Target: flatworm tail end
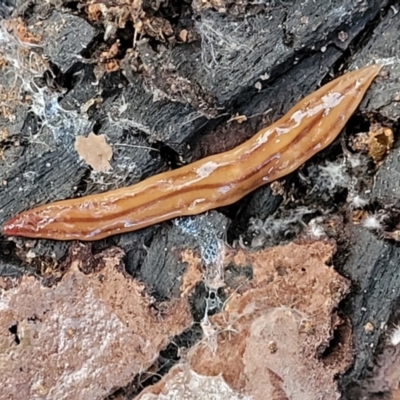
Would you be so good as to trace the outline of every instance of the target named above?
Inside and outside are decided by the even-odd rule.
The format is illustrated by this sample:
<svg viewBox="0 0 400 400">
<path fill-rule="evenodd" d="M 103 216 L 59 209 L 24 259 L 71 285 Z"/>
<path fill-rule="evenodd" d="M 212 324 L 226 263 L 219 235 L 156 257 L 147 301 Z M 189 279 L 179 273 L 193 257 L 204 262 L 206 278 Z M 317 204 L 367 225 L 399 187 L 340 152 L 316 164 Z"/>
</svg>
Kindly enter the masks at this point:
<svg viewBox="0 0 400 400">
<path fill-rule="evenodd" d="M 36 212 L 24 212 L 10 219 L 4 224 L 3 229 L 3 233 L 8 236 L 19 236 L 30 237 L 35 238 L 40 230 L 43 219 L 38 216 Z"/>
<path fill-rule="evenodd" d="M 5 235 L 12 236 L 18 236 L 18 229 L 17 229 L 15 224 L 17 221 L 17 217 L 13 217 L 7 221 L 3 227 L 3 232 Z"/>
</svg>

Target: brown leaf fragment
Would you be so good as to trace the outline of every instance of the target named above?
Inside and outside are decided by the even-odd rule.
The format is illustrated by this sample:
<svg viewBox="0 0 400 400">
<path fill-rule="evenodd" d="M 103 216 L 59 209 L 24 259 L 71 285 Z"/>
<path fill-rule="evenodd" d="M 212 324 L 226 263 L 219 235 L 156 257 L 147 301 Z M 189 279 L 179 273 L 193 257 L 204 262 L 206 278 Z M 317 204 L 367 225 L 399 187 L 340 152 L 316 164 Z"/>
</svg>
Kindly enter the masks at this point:
<svg viewBox="0 0 400 400">
<path fill-rule="evenodd" d="M 88 165 L 92 167 L 94 171 L 102 172 L 106 172 L 112 168 L 109 162 L 113 154 L 111 147 L 107 143 L 104 135 L 95 135 L 92 131 L 87 138 L 80 136 L 76 137 L 75 145 L 75 149 L 79 155 Z"/>
<path fill-rule="evenodd" d="M 179 37 L 182 42 L 187 42 L 188 36 L 188 31 L 186 29 L 182 29 L 179 33 Z"/>
<path fill-rule="evenodd" d="M 382 236 L 387 239 L 389 239 L 400 242 L 400 230 L 395 230 L 391 232 L 385 232 L 387 231 L 382 232 Z"/>
<path fill-rule="evenodd" d="M 181 295 L 183 296 L 188 295 L 203 278 L 203 273 L 201 269 L 200 259 L 194 256 L 192 252 L 188 250 L 182 253 L 182 261 L 188 263 L 188 267 L 182 278 L 182 283 L 180 287 Z"/>
<path fill-rule="evenodd" d="M 116 40 L 109 48 L 103 51 L 102 51 L 100 56 L 101 60 L 108 60 L 112 59 L 118 55 L 120 44 L 120 40 Z"/>
<path fill-rule="evenodd" d="M 359 209 L 357 209 L 352 211 L 352 220 L 354 224 L 360 224 L 367 216 L 367 214 L 365 210 Z"/>
<path fill-rule="evenodd" d="M 40 36 L 36 36 L 31 33 L 28 28 L 23 22 L 20 18 L 18 20 L 19 22 L 17 26 L 16 33 L 16 34 L 18 38 L 22 43 L 26 43 L 35 45 L 40 44 L 43 38 Z"/>
<path fill-rule="evenodd" d="M 99 22 L 101 18 L 102 14 L 102 5 L 100 4 L 89 4 L 87 8 L 87 12 L 88 18 L 89 20 L 95 22 Z"/>
<path fill-rule="evenodd" d="M 142 28 L 145 34 L 151 37 L 157 38 L 162 41 L 166 41 L 166 37 L 173 36 L 173 30 L 171 25 L 169 21 L 165 19 L 158 17 L 153 17 L 151 18 L 144 18 Z"/>
<path fill-rule="evenodd" d="M 218 12 L 222 13 L 226 12 L 229 5 L 229 2 L 225 0 L 197 0 L 193 1 L 193 7 L 196 12 L 200 13 L 205 10 L 211 8 L 215 8 Z"/>
<path fill-rule="evenodd" d="M 389 152 L 393 146 L 394 141 L 394 137 L 392 129 L 383 127 L 378 124 L 374 124 L 368 134 L 368 138 L 366 140 L 368 147 L 369 154 L 377 165 Z"/>
<path fill-rule="evenodd" d="M 380 123 L 376 123 L 371 125 L 370 130 L 367 132 L 359 133 L 356 137 L 351 140 L 351 148 L 355 151 L 360 151 L 364 153 L 368 153 L 373 160 L 375 164 L 380 164 L 380 163 L 390 151 L 392 148 L 394 143 L 394 139 L 393 130 L 388 127 L 383 127 Z"/>
<path fill-rule="evenodd" d="M 235 121 L 240 124 L 241 124 L 246 121 L 247 121 L 247 116 L 245 115 L 239 115 L 238 113 L 229 120 L 227 122 Z"/>
</svg>

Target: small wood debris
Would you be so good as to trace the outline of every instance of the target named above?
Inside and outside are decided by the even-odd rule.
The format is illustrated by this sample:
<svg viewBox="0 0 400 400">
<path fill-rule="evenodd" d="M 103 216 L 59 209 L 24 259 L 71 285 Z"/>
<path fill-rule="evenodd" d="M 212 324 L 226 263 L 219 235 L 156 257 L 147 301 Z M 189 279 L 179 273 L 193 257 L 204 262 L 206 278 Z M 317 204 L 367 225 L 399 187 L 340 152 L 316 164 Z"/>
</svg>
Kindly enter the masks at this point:
<svg viewBox="0 0 400 400">
<path fill-rule="evenodd" d="M 368 134 L 368 139 L 367 137 L 366 143 L 368 146 L 368 150 L 369 154 L 377 165 L 381 161 L 389 152 L 393 146 L 394 138 L 392 129 L 383 127 L 378 124 L 374 124 Z"/>
<path fill-rule="evenodd" d="M 81 158 L 96 171 L 101 172 L 106 172 L 112 168 L 109 162 L 113 154 L 111 147 L 107 143 L 104 135 L 95 135 L 92 131 L 87 138 L 80 136 L 77 137 L 75 143 L 75 149 L 78 153 Z"/>
</svg>

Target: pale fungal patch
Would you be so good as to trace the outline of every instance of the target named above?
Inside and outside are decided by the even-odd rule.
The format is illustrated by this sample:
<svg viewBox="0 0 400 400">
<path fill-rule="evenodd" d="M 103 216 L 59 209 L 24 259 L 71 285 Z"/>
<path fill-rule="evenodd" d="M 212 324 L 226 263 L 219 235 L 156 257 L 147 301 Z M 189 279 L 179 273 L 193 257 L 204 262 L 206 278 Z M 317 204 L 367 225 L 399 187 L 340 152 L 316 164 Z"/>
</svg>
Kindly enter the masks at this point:
<svg viewBox="0 0 400 400">
<path fill-rule="evenodd" d="M 390 343 L 394 346 L 396 346 L 400 344 L 400 325 L 396 325 L 393 331 L 391 332 L 390 337 Z"/>
<path fill-rule="evenodd" d="M 324 183 L 324 186 L 328 187 L 329 190 L 333 190 L 334 188 L 339 187 L 346 188 L 349 182 L 349 176 L 346 171 L 345 164 L 343 160 L 339 160 L 334 162 L 327 161 L 325 166 L 319 166 L 318 168 L 320 171 L 320 176 L 319 174 L 320 181 Z"/>
<path fill-rule="evenodd" d="M 400 61 L 400 59 L 397 57 L 389 57 L 387 58 L 378 58 L 374 60 L 376 62 L 374 63 L 380 64 L 385 66 L 398 64 Z"/>
<path fill-rule="evenodd" d="M 208 162 L 204 164 L 200 167 L 195 170 L 199 177 L 204 178 L 208 177 L 208 176 L 218 168 L 218 163 L 211 161 Z"/>
<path fill-rule="evenodd" d="M 283 213 L 279 214 L 276 213 L 269 216 L 264 220 L 252 218 L 250 220 L 250 224 L 248 231 L 254 235 L 251 243 L 251 247 L 254 248 L 265 245 L 267 243 L 275 243 L 276 239 L 281 237 L 289 232 L 298 233 L 305 224 L 303 220 L 305 216 L 316 211 L 303 206 L 300 206 L 295 209 L 289 210 Z"/>
<path fill-rule="evenodd" d="M 362 157 L 361 155 L 356 153 L 357 154 L 355 154 L 348 156 L 347 155 L 347 160 L 352 168 L 355 168 L 360 166 L 366 162 Z"/>
<path fill-rule="evenodd" d="M 315 218 L 311 220 L 308 225 L 309 227 L 311 236 L 316 238 L 318 239 L 324 236 L 325 236 L 325 232 L 322 226 L 318 225 L 318 221 L 319 222 L 321 221 L 317 218 Z"/>
<path fill-rule="evenodd" d="M 380 220 L 377 215 L 368 215 L 364 220 L 362 224 L 365 228 L 375 230 L 383 228 Z"/>
<path fill-rule="evenodd" d="M 369 203 L 368 202 L 368 201 L 364 199 L 357 194 L 351 200 L 351 204 L 352 204 L 354 208 L 362 208 Z"/>
</svg>

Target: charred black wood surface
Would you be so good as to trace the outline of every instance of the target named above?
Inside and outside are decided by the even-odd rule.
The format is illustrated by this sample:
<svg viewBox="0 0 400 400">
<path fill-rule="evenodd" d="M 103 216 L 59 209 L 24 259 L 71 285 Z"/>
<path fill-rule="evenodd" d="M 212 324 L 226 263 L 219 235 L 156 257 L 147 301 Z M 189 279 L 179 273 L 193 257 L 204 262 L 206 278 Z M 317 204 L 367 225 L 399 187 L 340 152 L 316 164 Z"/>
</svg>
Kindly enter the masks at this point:
<svg viewBox="0 0 400 400">
<path fill-rule="evenodd" d="M 369 92 L 346 131 L 346 136 L 355 135 L 358 125 L 380 122 L 392 127 L 396 136 L 398 128 L 400 67 L 398 63 L 400 14 L 389 1 L 352 2 L 341 0 L 314 2 L 271 2 L 259 5 L 226 1 L 225 11 L 201 7 L 197 1 L 186 1 L 174 6 L 144 1 L 144 7 L 151 17 L 161 16 L 170 23 L 172 31 L 169 37 L 145 35 L 137 39 L 130 23 L 107 33 L 102 24 L 89 21 L 84 9 L 69 1 L 36 2 L 31 0 L 0 3 L 0 18 L 20 18 L 40 40 L 40 45 L 29 47 L 30 51 L 43 55 L 48 64 L 31 72 L 28 67 L 33 59 L 17 66 L 17 74 L 0 74 L 0 86 L 8 97 L 18 87 L 18 96 L 33 96 L 34 107 L 27 101 L 9 101 L 11 117 L 0 113 L 0 152 L 0 224 L 17 213 L 40 204 L 126 186 L 162 171 L 234 147 L 282 115 L 301 98 L 344 69 L 358 67 L 374 62 L 384 63 L 385 78 Z M 362 380 L 373 364 L 375 350 L 400 296 L 399 249 L 396 243 L 355 225 L 347 218 L 343 241 L 339 241 L 334 267 L 353 281 L 353 290 L 340 311 L 352 322 L 355 350 L 355 363 L 339 381 L 345 398 L 366 393 Z M 185 268 L 174 253 L 166 253 L 165 249 L 179 248 L 191 242 L 170 221 L 157 226 L 92 243 L 93 252 L 114 244 L 126 250 L 126 270 L 143 281 L 160 300 L 176 296 L 176 281 Z M 227 230 L 230 244 L 237 242 L 252 218 L 263 219 L 288 203 L 266 186 L 231 207 L 214 213 L 212 218 Z M 28 260 L 26 252 L 31 249 L 39 259 L 51 259 L 61 263 L 68 251 L 69 243 L 1 238 L 0 249 L 0 275 L 15 276 L 25 272 L 41 273 Z M 105 135 L 113 150 L 112 171 L 105 173 L 94 173 L 80 158 L 74 148 L 75 138 L 92 132 Z M 382 207 L 400 201 L 399 149 L 395 147 L 376 174 L 370 200 Z M 116 56 L 121 65 L 117 71 L 98 73 L 102 54 L 118 37 L 120 46 Z M 6 62 L 17 56 L 19 43 L 14 39 L 0 36 L 7 53 Z M 300 179 L 297 171 L 282 184 L 289 191 L 298 188 Z M 344 202 L 331 206 L 340 215 L 348 214 L 348 205 Z M 321 162 L 333 152 L 329 149 L 309 164 Z M 376 328 L 372 334 L 365 334 L 366 322 L 371 322 Z M 236 115 L 245 115 L 248 120 L 241 124 L 231 118 Z M 182 29 L 188 32 L 188 40 L 177 40 Z M 339 140 L 332 151 L 341 153 Z"/>
</svg>

